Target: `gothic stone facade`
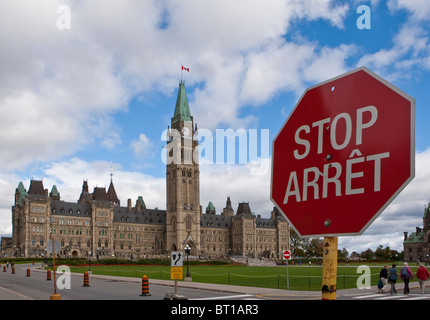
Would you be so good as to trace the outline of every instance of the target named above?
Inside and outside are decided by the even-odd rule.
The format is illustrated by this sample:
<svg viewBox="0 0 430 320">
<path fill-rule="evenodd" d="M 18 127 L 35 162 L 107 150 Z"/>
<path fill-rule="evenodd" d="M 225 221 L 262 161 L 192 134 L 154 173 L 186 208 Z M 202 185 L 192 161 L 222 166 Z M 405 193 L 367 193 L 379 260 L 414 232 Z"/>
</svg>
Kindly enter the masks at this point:
<svg viewBox="0 0 430 320">
<path fill-rule="evenodd" d="M 121 206 L 112 181 L 108 189 L 96 187 L 90 194 L 87 181 L 83 182 L 81 194 L 77 202 L 66 202 L 62 200 L 56 186 L 52 187 L 51 192 L 44 188 L 42 181 L 31 180 L 28 192 L 20 181 L 15 193 L 15 201 L 12 211 L 13 234 L 8 251 L 12 256 L 44 256 L 47 241 L 53 238 L 61 244 L 60 256 L 93 258 L 100 257 L 114 257 L 130 259 L 137 259 L 153 256 L 165 255 L 172 251 L 181 250 L 188 244 L 191 248 L 191 255 L 217 257 L 234 255 L 256 257 L 278 258 L 282 251 L 289 249 L 290 226 L 275 207 L 268 219 L 252 213 L 249 203 L 239 203 L 235 214 L 229 197 L 221 214 L 217 214 L 211 201 L 203 213 L 200 203 L 199 159 L 193 159 L 193 151 L 197 146 L 198 131 L 189 110 L 184 83 L 180 82 L 174 115 L 168 129 L 166 177 L 166 210 L 148 209 L 142 197 L 138 197 L 134 204 L 129 198 L 126 206 Z"/>
<path fill-rule="evenodd" d="M 429 262 L 430 252 L 430 203 L 424 208 L 423 224 L 423 228 L 416 227 L 416 232 L 411 233 L 409 237 L 407 232 L 404 233 L 404 257 L 405 261 L 414 261 Z"/>
</svg>

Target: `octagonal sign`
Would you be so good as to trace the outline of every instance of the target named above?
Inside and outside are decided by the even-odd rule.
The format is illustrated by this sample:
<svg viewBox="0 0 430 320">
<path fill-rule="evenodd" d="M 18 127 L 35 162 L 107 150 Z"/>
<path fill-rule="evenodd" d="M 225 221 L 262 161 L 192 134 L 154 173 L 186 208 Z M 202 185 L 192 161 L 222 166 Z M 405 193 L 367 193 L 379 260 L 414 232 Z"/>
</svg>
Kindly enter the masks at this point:
<svg viewBox="0 0 430 320">
<path fill-rule="evenodd" d="M 271 199 L 278 208 L 302 237 L 354 235 L 362 234 L 366 229 L 413 178 L 415 173 L 414 113 L 415 106 L 414 99 L 366 68 L 362 67 L 307 89 L 273 141 Z"/>
</svg>

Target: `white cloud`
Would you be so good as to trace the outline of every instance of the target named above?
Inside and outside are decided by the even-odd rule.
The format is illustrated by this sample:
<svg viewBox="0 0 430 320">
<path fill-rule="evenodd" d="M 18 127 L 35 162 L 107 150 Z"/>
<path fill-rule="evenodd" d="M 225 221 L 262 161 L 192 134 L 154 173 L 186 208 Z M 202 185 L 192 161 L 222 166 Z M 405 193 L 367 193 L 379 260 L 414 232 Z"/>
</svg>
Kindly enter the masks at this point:
<svg viewBox="0 0 430 320">
<path fill-rule="evenodd" d="M 141 133 L 138 140 L 135 140 L 131 141 L 130 146 L 136 158 L 139 158 L 140 160 L 149 158 L 154 156 L 153 143 L 144 133 Z"/>
<path fill-rule="evenodd" d="M 276 74 L 267 82 L 274 83 L 279 79 L 278 67 L 261 56 L 265 52 L 279 60 L 286 60 L 310 50 L 307 62 L 319 73 L 318 60 L 325 55 L 324 50 L 318 55 L 311 48 L 285 43 L 279 48 L 275 47 L 287 32 L 291 21 L 299 19 L 315 20 L 322 19 L 334 26 L 341 27 L 348 7 L 329 0 L 310 2 L 296 0 L 263 2 L 255 0 L 227 1 L 120 1 L 86 1 L 82 2 L 50 0 L 39 3 L 18 0 L 0 3 L 1 41 L 3 49 L 0 53 L 0 111 L 2 115 L 0 122 L 4 134 L 0 139 L 0 163 L 8 170 L 22 168 L 34 161 L 50 161 L 72 155 L 81 148 L 95 143 L 111 150 L 122 142 L 121 132 L 112 132 L 112 113 L 125 109 L 132 96 L 153 91 L 169 93 L 176 89 L 180 64 L 191 67 L 190 83 L 200 85 L 191 98 L 195 115 L 202 127 L 213 128 L 222 123 L 235 127 L 246 127 L 257 122 L 257 118 L 239 113 L 243 102 L 262 103 L 278 89 L 291 90 L 276 85 L 275 89 L 259 88 L 260 96 L 251 92 L 262 79 L 251 80 L 250 76 L 258 76 L 258 67 Z M 71 30 L 57 30 L 58 5 L 71 6 Z M 334 67 L 341 68 L 346 55 L 339 55 Z M 295 73 L 297 82 L 302 83 L 301 73 Z M 316 76 L 307 74 L 305 80 L 313 80 Z M 293 64 L 284 62 L 285 68 Z M 266 49 L 276 49 L 272 54 Z M 29 153 L 33 157 L 22 157 Z"/>
<path fill-rule="evenodd" d="M 369 246 L 373 251 L 379 244 L 386 245 L 390 245 L 391 248 L 399 251 L 403 251 L 403 232 L 407 232 L 410 234 L 415 231 L 416 227 L 422 228 L 422 220 L 424 212 L 424 206 L 430 202 L 430 193 L 428 187 L 428 181 L 430 181 L 430 169 L 428 165 L 430 162 L 430 149 L 416 154 L 416 174 L 413 180 L 361 236 L 353 237 L 339 237 L 339 247 L 345 246 L 349 249 L 353 249 L 359 252 L 366 250 Z"/>
<path fill-rule="evenodd" d="M 270 159 L 263 159 L 259 162 L 254 164 L 249 163 L 244 165 L 210 164 L 200 166 L 200 185 L 201 203 L 203 212 L 210 200 L 212 201 L 218 213 L 222 213 L 222 208 L 225 207 L 227 196 L 230 196 L 233 208 L 236 211 L 239 202 L 249 202 L 252 211 L 265 217 L 270 217 L 270 213 L 274 206 L 270 200 Z M 260 169 L 257 174 L 252 174 L 256 169 Z"/>
<path fill-rule="evenodd" d="M 41 3 L 22 1 L 0 3 L 0 19 L 3 24 L 0 39 L 3 45 L 0 62 L 0 111 L 2 115 L 0 122 L 3 134 L 0 138 L 0 161 L 4 169 L 20 169 L 33 161 L 43 161 L 55 159 L 65 155 L 70 155 L 80 147 L 92 142 L 97 138 L 104 140 L 107 132 L 104 126 L 106 114 L 124 107 L 129 93 L 115 72 L 112 61 L 112 53 L 104 51 L 94 42 L 83 42 L 76 29 L 59 31 L 56 27 L 56 1 L 48 1 Z"/>
<path fill-rule="evenodd" d="M 263 50 L 253 54 L 249 58 L 247 71 L 244 77 L 241 94 L 242 101 L 248 103 L 252 102 L 258 104 L 266 101 L 279 91 L 293 91 L 298 97 L 302 94 L 308 83 L 314 84 L 346 72 L 347 68 L 345 64 L 345 60 L 354 50 L 354 46 L 350 45 L 343 45 L 334 48 L 326 47 L 318 49 L 318 43 L 294 43 L 282 41 L 278 43 L 272 43 Z"/>
<path fill-rule="evenodd" d="M 383 48 L 373 53 L 366 54 L 358 61 L 357 66 L 365 66 L 384 76 L 387 80 L 392 81 L 399 79 L 412 79 L 415 73 L 425 70 L 430 70 L 430 42 L 426 21 L 430 15 L 425 12 L 430 12 L 430 2 L 426 1 L 408 1 L 394 0 L 387 3 L 393 12 L 402 9 L 406 9 L 412 13 L 407 17 L 406 21 L 401 27 L 397 33 L 393 38 L 393 43 L 391 48 Z"/>
<path fill-rule="evenodd" d="M 393 10 L 406 9 L 412 13 L 414 19 L 425 20 L 430 20 L 430 5 L 429 1 L 423 0 L 389 0 L 387 4 L 390 9 Z"/>
</svg>

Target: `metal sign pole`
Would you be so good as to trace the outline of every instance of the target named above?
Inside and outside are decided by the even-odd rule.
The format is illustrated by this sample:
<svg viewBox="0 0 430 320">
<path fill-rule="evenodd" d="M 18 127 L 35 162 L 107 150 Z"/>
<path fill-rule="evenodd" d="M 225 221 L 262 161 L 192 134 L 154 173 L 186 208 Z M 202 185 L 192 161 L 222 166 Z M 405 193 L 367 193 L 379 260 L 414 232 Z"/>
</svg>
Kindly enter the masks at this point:
<svg viewBox="0 0 430 320">
<path fill-rule="evenodd" d="M 53 266 L 54 282 L 54 292 L 55 296 L 57 294 L 56 289 L 56 278 L 55 261 L 55 252 L 54 245 L 55 241 L 53 237 L 52 239 L 52 243 L 53 259 Z"/>
</svg>

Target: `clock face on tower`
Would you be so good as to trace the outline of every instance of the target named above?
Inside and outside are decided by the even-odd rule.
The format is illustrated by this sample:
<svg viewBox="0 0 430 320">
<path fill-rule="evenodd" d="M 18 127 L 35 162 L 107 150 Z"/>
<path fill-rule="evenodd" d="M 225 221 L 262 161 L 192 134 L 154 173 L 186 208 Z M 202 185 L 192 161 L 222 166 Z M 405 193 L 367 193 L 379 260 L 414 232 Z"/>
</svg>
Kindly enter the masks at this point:
<svg viewBox="0 0 430 320">
<path fill-rule="evenodd" d="M 184 136 L 188 136 L 190 132 L 189 128 L 185 127 L 182 129 L 182 132 Z"/>
</svg>

